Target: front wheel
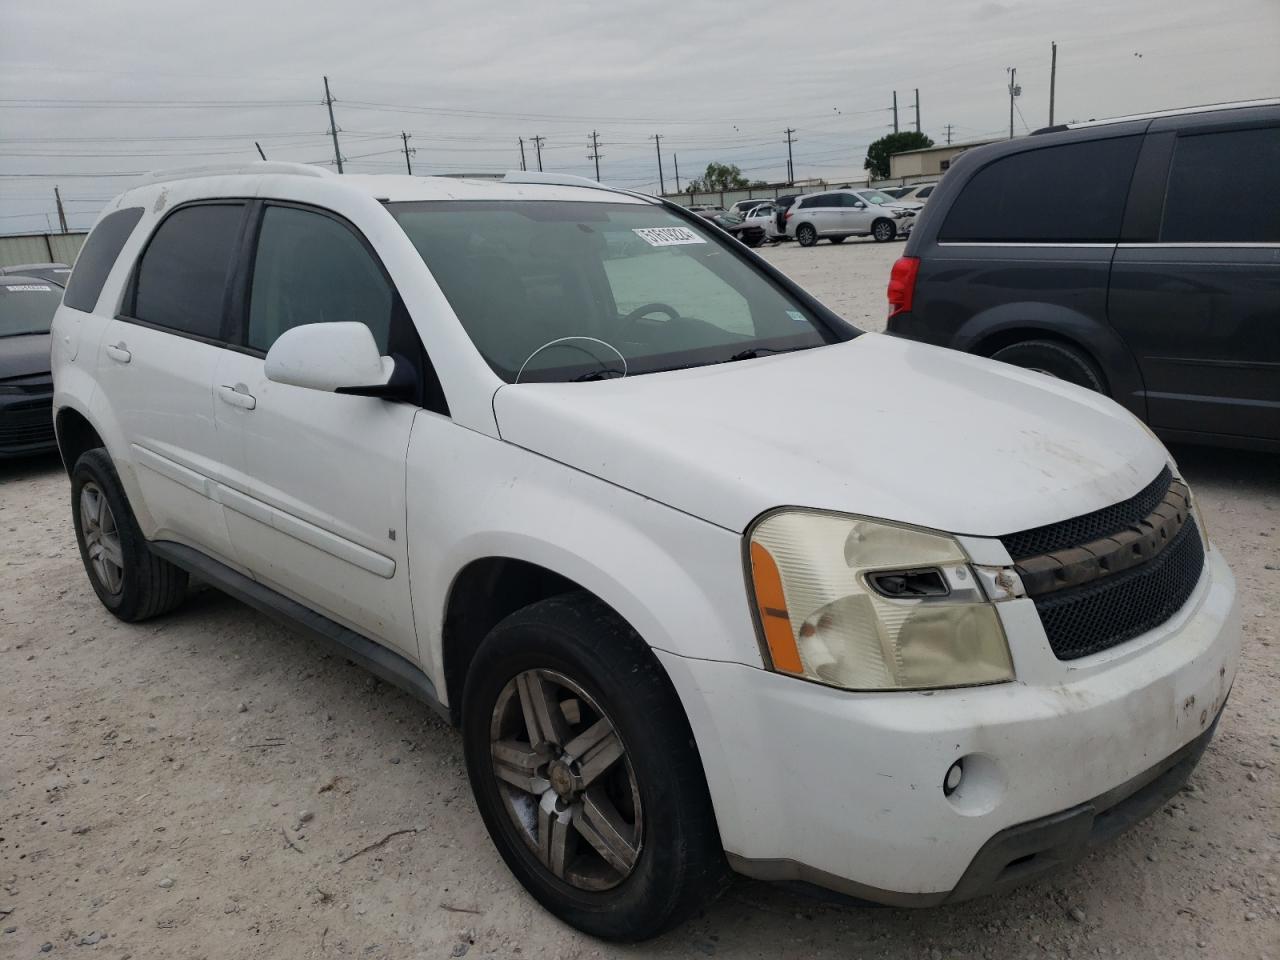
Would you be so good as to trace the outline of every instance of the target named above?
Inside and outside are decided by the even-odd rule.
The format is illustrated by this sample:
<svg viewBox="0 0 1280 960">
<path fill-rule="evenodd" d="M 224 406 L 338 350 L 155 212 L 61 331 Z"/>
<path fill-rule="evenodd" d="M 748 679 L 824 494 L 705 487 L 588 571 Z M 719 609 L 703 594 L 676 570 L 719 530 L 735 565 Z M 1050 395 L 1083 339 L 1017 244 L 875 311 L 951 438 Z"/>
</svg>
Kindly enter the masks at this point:
<svg viewBox="0 0 1280 960">
<path fill-rule="evenodd" d="M 818 240 L 818 234 L 815 227 L 810 224 L 801 224 L 796 231 L 796 239 L 802 247 L 810 247 L 816 244 Z"/>
<path fill-rule="evenodd" d="M 723 888 L 727 872 L 701 766 L 681 704 L 664 672 L 639 637 L 606 606 L 587 594 L 571 594 L 539 602 L 507 617 L 484 640 L 469 668 L 462 704 L 463 742 L 470 781 L 485 824 L 504 861 L 529 892 L 552 913 L 588 934 L 614 940 L 642 940 L 663 932 L 708 902 Z"/>
<path fill-rule="evenodd" d="M 1105 382 L 1101 373 L 1091 359 L 1081 351 L 1070 345 L 1048 340 L 1029 340 L 1007 346 L 992 354 L 992 358 L 1061 379 L 1097 392 L 1106 393 Z"/>
<path fill-rule="evenodd" d="M 896 225 L 891 220 L 883 219 L 879 219 L 874 222 L 872 229 L 872 236 L 876 242 L 887 242 L 893 240 L 897 233 Z"/>
</svg>

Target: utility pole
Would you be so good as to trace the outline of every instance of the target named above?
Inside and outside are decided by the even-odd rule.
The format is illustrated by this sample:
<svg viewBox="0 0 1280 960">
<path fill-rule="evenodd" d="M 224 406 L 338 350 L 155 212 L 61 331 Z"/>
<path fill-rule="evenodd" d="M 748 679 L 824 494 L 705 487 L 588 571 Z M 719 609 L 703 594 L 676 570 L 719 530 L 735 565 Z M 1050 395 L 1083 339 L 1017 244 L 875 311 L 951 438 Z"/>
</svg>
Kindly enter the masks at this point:
<svg viewBox="0 0 1280 960">
<path fill-rule="evenodd" d="M 792 150 L 792 145 L 795 141 L 792 135 L 797 131 L 793 128 L 787 128 L 784 132 L 786 136 L 786 141 L 788 154 L 787 165 L 787 175 L 788 183 L 794 183 L 794 170 Z"/>
<path fill-rule="evenodd" d="M 893 129 L 895 134 L 899 132 L 899 127 L 898 108 L 896 90 L 893 93 L 893 103 L 892 107 L 893 115 Z"/>
<path fill-rule="evenodd" d="M 1055 104 L 1056 72 L 1057 48 L 1056 41 L 1051 43 L 1051 72 L 1050 85 L 1049 108 L 1049 126 L 1054 126 Z"/>
<path fill-rule="evenodd" d="M 410 137 L 406 132 L 402 131 L 403 152 L 404 152 L 407 170 L 408 173 L 411 177 L 413 173 L 410 160 L 410 153 L 416 153 L 416 148 L 410 148 L 408 144 Z"/>
<path fill-rule="evenodd" d="M 527 171 L 523 136 L 518 138 L 519 143 L 521 171 Z"/>
<path fill-rule="evenodd" d="M 334 119 L 333 106 L 333 99 L 330 92 L 328 79 L 326 75 L 324 79 L 325 95 L 325 101 L 328 111 L 330 127 L 335 157 L 336 169 L 339 174 L 343 173 L 343 163 L 339 148 L 336 123 Z"/>
<path fill-rule="evenodd" d="M 661 134 L 654 134 L 649 138 L 655 140 L 655 145 L 657 157 L 660 182 L 660 195 L 665 193 L 665 183 L 664 179 L 660 146 Z"/>
<path fill-rule="evenodd" d="M 952 135 L 953 125 L 949 123 L 946 126 L 946 140 L 948 147 L 952 142 Z"/>
<path fill-rule="evenodd" d="M 598 133 L 594 129 L 591 134 L 592 145 L 592 152 L 588 155 L 588 159 L 594 160 L 595 166 L 595 177 L 598 182 L 600 180 L 599 161 L 601 157 L 598 147 Z"/>
<path fill-rule="evenodd" d="M 59 188 L 55 186 L 54 191 L 58 217 L 60 225 L 61 231 L 65 235 L 68 231 L 68 227 L 64 209 L 60 194 Z"/>
<path fill-rule="evenodd" d="M 259 142 L 255 140 L 254 145 L 261 158 L 264 162 L 267 159 L 263 150 Z"/>
<path fill-rule="evenodd" d="M 673 161 L 675 170 L 676 190 L 677 195 L 681 192 L 679 172 L 678 171 L 678 155 L 673 154 Z"/>
<path fill-rule="evenodd" d="M 1020 91 L 1016 84 L 1016 67 L 1008 67 L 1009 79 L 1009 138 L 1014 139 L 1014 121 L 1015 97 Z"/>
<path fill-rule="evenodd" d="M 542 173 L 541 144 L 545 141 L 545 137 L 539 135 L 531 137 L 531 139 L 535 146 L 537 159 L 538 171 Z"/>
<path fill-rule="evenodd" d="M 920 107 L 919 94 L 918 87 L 915 90 L 915 128 L 917 133 L 921 133 Z"/>
</svg>

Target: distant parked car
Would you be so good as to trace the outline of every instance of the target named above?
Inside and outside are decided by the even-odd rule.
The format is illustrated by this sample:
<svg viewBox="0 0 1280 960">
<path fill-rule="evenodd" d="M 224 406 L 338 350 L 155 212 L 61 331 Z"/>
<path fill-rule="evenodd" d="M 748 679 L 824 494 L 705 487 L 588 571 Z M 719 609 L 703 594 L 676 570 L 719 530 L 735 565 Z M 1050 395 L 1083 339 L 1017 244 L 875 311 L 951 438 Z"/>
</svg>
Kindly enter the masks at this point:
<svg viewBox="0 0 1280 960">
<path fill-rule="evenodd" d="M 737 201 L 729 207 L 729 212 L 744 217 L 754 209 L 762 205 L 772 204 L 772 200 L 768 198 L 751 198 Z"/>
<path fill-rule="evenodd" d="M 703 214 L 704 218 L 716 224 L 749 247 L 759 247 L 766 237 L 766 226 L 757 220 L 749 222 L 742 217 L 724 212 Z"/>
<path fill-rule="evenodd" d="M 1056 129 L 971 150 L 958 158 L 932 195 L 928 214 L 891 273 L 888 329 L 892 334 L 1007 361 L 1112 396 L 1166 439 L 1280 450 L 1280 100 Z"/>
<path fill-rule="evenodd" d="M 922 205 L 926 203 L 936 187 L 937 183 L 930 183 L 918 184 L 882 191 L 891 195 L 901 202 L 917 203 Z"/>
<path fill-rule="evenodd" d="M 0 274 L 0 459 L 31 455 L 56 448 L 52 411 L 53 389 L 50 360 L 50 324 L 62 298 L 62 287 L 41 277 Z"/>
<path fill-rule="evenodd" d="M 776 237 L 781 240 L 790 239 L 787 235 L 785 216 L 786 212 L 798 199 L 800 195 L 784 195 L 775 199 L 774 204 L 776 211 L 775 215 Z"/>
<path fill-rule="evenodd" d="M 773 242 L 777 242 L 781 235 L 777 227 L 777 208 L 771 201 L 755 206 L 744 218 L 745 222 L 748 226 L 759 225 L 764 231 L 764 239 Z"/>
<path fill-rule="evenodd" d="M 25 264 L 5 267 L 0 267 L 0 276 L 17 275 L 37 278 L 55 283 L 60 287 L 65 287 L 71 272 L 71 267 L 66 264 L 54 262 Z"/>
<path fill-rule="evenodd" d="M 902 197 L 911 190 L 911 186 L 899 186 L 895 187 L 883 187 L 877 188 L 882 192 L 896 199 Z"/>
<path fill-rule="evenodd" d="M 710 205 L 701 204 L 697 205 L 691 205 L 687 207 L 689 211 L 703 216 L 714 213 L 720 213 L 724 212 L 724 208 L 716 205 Z"/>
<path fill-rule="evenodd" d="M 850 236 L 872 236 L 878 242 L 886 242 L 910 233 L 916 212 L 899 206 L 887 195 L 875 190 L 836 190 L 803 196 L 785 213 L 786 233 L 805 247 L 812 246 L 822 238 L 838 244 Z"/>
</svg>

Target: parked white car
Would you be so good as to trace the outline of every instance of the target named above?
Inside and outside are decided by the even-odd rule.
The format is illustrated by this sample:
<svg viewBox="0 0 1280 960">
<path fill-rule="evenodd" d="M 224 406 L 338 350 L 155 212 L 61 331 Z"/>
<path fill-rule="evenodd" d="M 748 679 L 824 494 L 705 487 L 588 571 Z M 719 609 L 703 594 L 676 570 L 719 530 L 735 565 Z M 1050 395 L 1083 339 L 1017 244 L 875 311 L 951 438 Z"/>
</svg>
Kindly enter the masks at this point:
<svg viewBox="0 0 1280 960">
<path fill-rule="evenodd" d="M 771 201 L 754 207 L 744 216 L 744 223 L 750 225 L 757 225 L 764 229 L 766 240 L 777 242 L 781 235 L 777 223 L 777 215 L 778 209 Z"/>
<path fill-rule="evenodd" d="M 1166 450 L 1134 417 L 1103 396 L 1013 366 L 853 329 L 770 266 L 694 215 L 648 197 L 527 173 L 493 181 L 332 174 L 301 165 L 270 163 L 153 182 L 113 200 L 87 239 L 53 324 L 54 413 L 77 537 L 91 587 L 111 614 L 131 623 L 174 609 L 193 575 L 331 644 L 459 724 L 475 801 L 499 852 L 533 897 L 577 928 L 605 938 L 647 938 L 687 916 L 723 888 L 727 872 L 805 882 L 897 905 L 933 905 L 1004 889 L 1075 857 L 1176 793 L 1211 736 L 1235 676 L 1240 637 L 1233 582 Z"/>
<path fill-rule="evenodd" d="M 919 205 L 899 204 L 886 194 L 873 190 L 839 189 L 801 196 L 785 212 L 786 235 L 795 239 L 803 246 L 813 246 L 822 238 L 838 244 L 851 236 L 872 236 L 878 243 L 909 235 Z"/>
</svg>

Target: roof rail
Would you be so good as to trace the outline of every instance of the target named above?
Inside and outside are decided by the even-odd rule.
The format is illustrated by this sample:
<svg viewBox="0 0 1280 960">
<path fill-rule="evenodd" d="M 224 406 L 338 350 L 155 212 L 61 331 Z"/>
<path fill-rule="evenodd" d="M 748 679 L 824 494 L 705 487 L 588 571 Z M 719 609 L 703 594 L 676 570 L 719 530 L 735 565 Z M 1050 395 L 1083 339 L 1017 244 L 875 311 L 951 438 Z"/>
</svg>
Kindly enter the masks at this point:
<svg viewBox="0 0 1280 960">
<path fill-rule="evenodd" d="M 596 180 L 573 175 L 549 173 L 538 171 L 509 171 L 502 178 L 503 182 L 512 183 L 540 184 L 584 187 L 598 189 L 613 190 Z"/>
<path fill-rule="evenodd" d="M 151 172 L 148 176 L 148 182 L 152 183 L 191 179 L 200 177 L 245 174 L 269 174 L 323 177 L 334 176 L 331 172 L 319 166 L 294 162 L 278 161 L 254 161 L 248 162 L 206 165 Z"/>
<path fill-rule="evenodd" d="M 1165 117 L 1189 115 L 1219 110 L 1238 109 L 1252 107 L 1280 105 L 1280 98 L 1265 98 L 1259 99 L 1221 102 L 1197 105 L 1108 118 L 1100 118 L 1077 122 L 1064 125 L 1066 129 L 1079 129 L 1136 120 L 1156 119 Z M 1058 130 L 1056 126 L 1044 132 L 1052 132 Z"/>
</svg>

